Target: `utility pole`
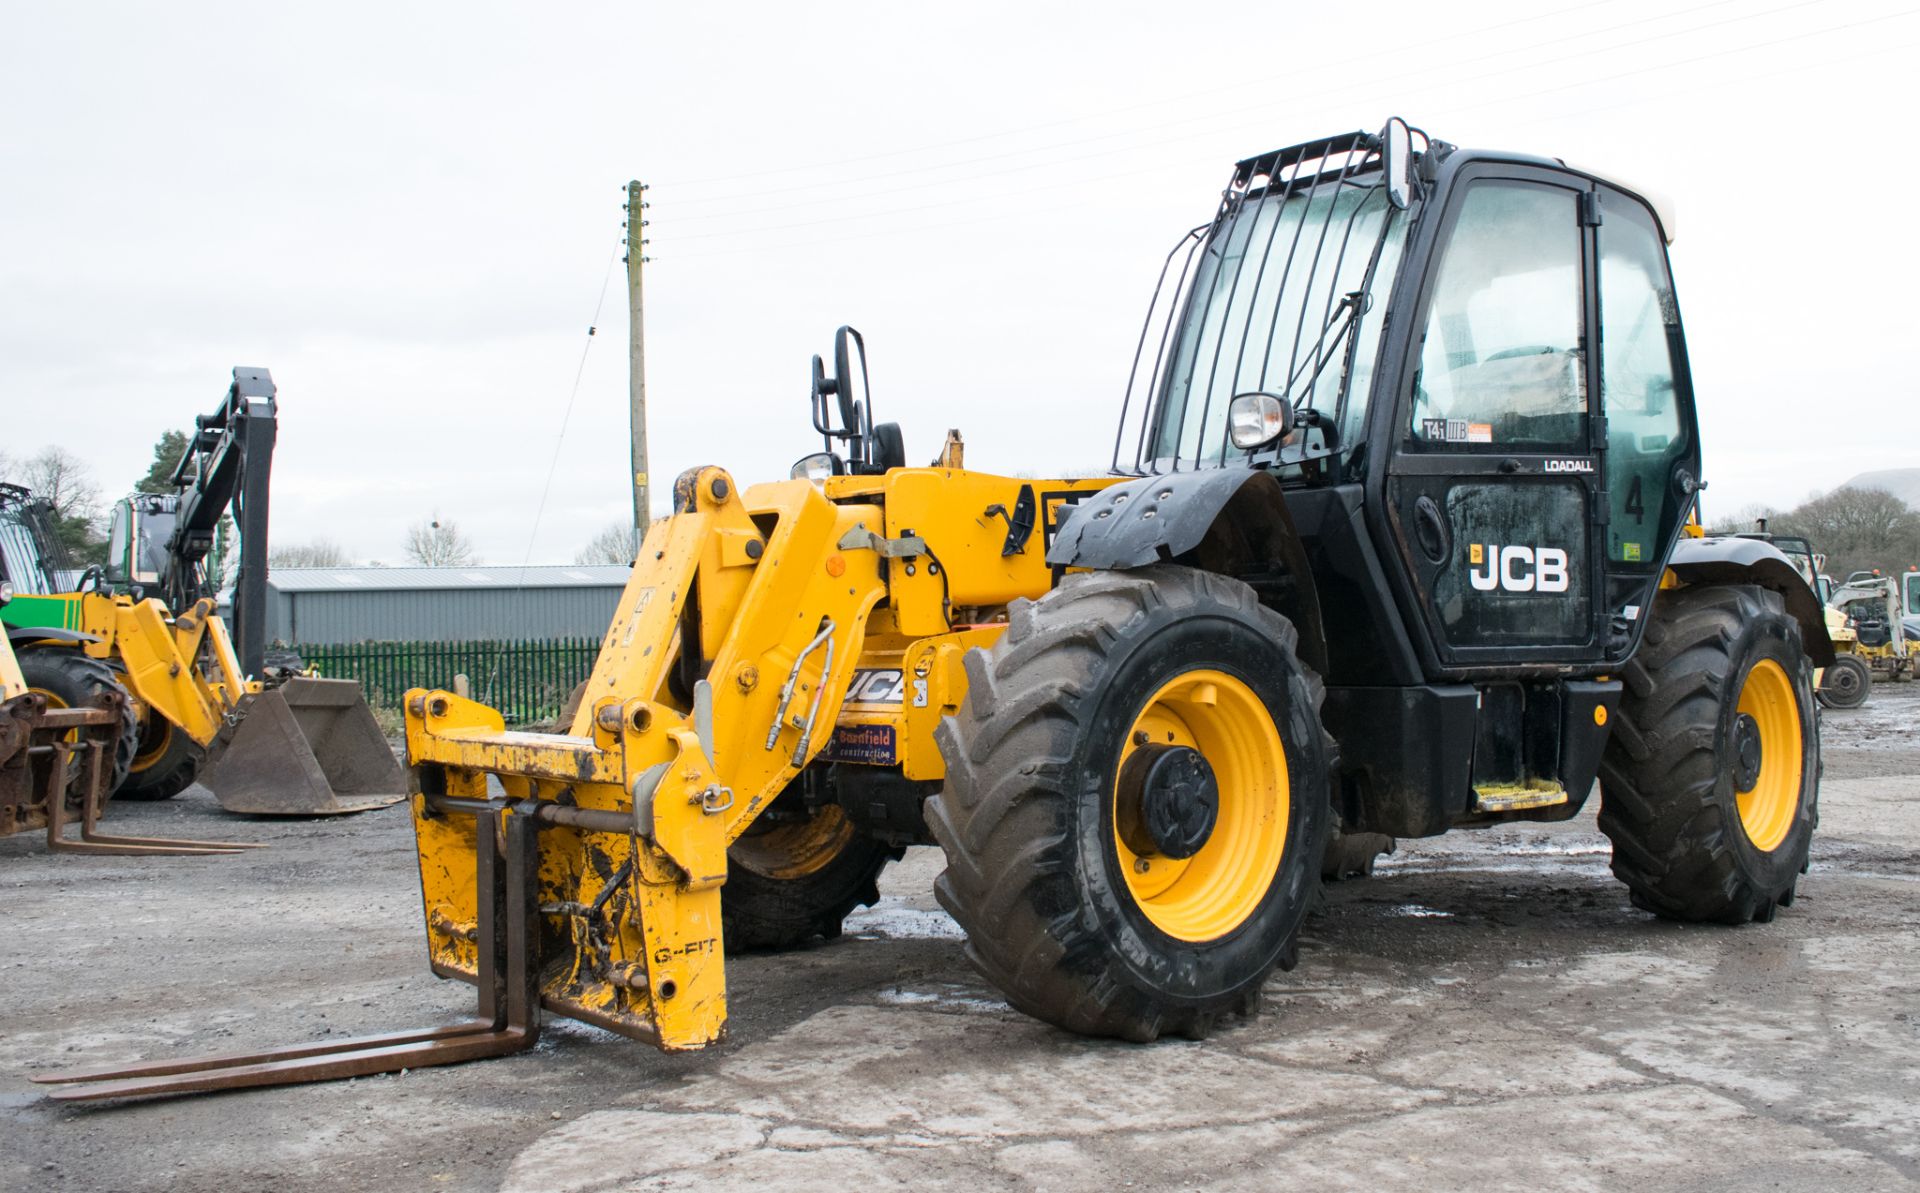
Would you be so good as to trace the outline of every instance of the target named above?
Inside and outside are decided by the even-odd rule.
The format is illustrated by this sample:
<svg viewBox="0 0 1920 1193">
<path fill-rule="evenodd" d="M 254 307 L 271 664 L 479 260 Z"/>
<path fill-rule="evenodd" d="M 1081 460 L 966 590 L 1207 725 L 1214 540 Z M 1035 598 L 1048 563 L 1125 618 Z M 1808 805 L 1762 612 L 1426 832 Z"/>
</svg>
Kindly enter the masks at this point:
<svg viewBox="0 0 1920 1193">
<path fill-rule="evenodd" d="M 626 186 L 626 265 L 628 285 L 630 338 L 630 411 L 634 546 L 636 553 L 650 521 L 647 434 L 646 420 L 642 267 L 647 260 L 644 251 L 647 240 L 643 231 L 647 223 L 642 214 L 647 207 L 642 197 L 648 187 L 635 179 Z"/>
</svg>

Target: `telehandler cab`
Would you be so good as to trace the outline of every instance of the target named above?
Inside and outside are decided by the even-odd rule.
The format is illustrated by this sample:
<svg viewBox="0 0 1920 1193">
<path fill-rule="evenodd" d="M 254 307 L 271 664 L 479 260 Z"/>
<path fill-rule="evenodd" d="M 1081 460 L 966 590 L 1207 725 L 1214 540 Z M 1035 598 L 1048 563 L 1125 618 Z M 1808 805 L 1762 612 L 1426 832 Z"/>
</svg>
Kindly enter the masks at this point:
<svg viewBox="0 0 1920 1193">
<path fill-rule="evenodd" d="M 1573 817 L 1600 779 L 1600 823 L 1635 904 L 1668 918 L 1741 924 L 1790 904 L 1809 852 L 1820 766 L 1811 672 L 1828 651 L 1812 592 L 1765 542 L 1682 536 L 1701 447 L 1660 214 L 1633 190 L 1549 158 L 1456 149 L 1395 122 L 1242 160 L 1211 220 L 1179 238 L 1140 339 L 1109 477 L 1042 481 L 966 471 L 954 436 L 932 467 L 907 467 L 898 428 L 873 423 L 860 339 L 842 328 L 832 375 L 815 361 L 814 420 L 828 444 L 789 479 L 742 488 L 720 467 L 691 468 L 675 482 L 673 515 L 651 525 L 568 734 L 511 733 L 496 711 L 442 690 L 409 693 L 406 726 L 430 966 L 479 986 L 479 1017 L 463 1026 L 243 1056 L 59 1075 L 62 1098 L 122 1097 L 330 1078 L 514 1052 L 533 1041 L 546 1010 L 682 1051 L 714 1043 L 726 1023 L 724 952 L 830 938 L 904 844 L 937 842 L 947 857 L 936 895 L 965 931 L 967 956 L 1016 1008 L 1075 1032 L 1145 1039 L 1205 1035 L 1222 1016 L 1252 1011 L 1270 971 L 1292 966 L 1330 832 L 1425 836 L 1457 827 Z"/>
</svg>

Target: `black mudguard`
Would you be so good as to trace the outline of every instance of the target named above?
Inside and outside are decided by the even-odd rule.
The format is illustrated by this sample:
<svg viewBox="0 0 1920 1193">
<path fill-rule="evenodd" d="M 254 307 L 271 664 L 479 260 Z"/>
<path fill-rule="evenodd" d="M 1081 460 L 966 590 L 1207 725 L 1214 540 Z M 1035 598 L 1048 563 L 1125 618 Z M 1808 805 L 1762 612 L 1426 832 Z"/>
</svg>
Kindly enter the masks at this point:
<svg viewBox="0 0 1920 1193">
<path fill-rule="evenodd" d="M 1781 551 L 1763 540 L 1737 537 L 1682 538 L 1675 546 L 1667 567 L 1685 584 L 1754 584 L 1781 593 L 1788 612 L 1802 626 L 1804 650 L 1818 668 L 1834 662 L 1834 652 L 1819 599 Z"/>
<path fill-rule="evenodd" d="M 18 648 L 42 642 L 56 642 L 75 645 L 102 641 L 96 636 L 76 631 L 52 627 L 20 627 L 8 625 L 6 629 L 9 643 Z"/>
<path fill-rule="evenodd" d="M 1268 472 L 1249 468 L 1223 467 L 1140 478 L 1106 488 L 1077 504 L 1053 538 L 1045 559 L 1052 566 L 1121 571 L 1169 561 L 1243 579 L 1261 593 L 1261 599 L 1292 620 L 1301 634 L 1300 655 L 1309 667 L 1325 675 L 1328 666 L 1323 620 L 1309 560 L 1279 482 Z"/>
<path fill-rule="evenodd" d="M 1047 553 L 1048 564 L 1106 570 L 1130 569 L 1167 561 L 1196 548 L 1226 504 L 1250 481 L 1258 476 L 1273 484 L 1265 474 L 1248 469 L 1219 468 L 1140 478 L 1106 488 L 1077 504 L 1065 524 L 1059 528 Z"/>
</svg>

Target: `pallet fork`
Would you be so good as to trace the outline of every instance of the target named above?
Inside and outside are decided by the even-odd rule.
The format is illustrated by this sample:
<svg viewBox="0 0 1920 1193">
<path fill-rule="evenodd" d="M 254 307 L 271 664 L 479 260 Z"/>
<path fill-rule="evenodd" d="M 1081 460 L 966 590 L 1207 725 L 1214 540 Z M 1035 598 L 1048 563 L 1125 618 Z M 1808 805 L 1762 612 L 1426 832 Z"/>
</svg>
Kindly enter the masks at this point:
<svg viewBox="0 0 1920 1193">
<path fill-rule="evenodd" d="M 476 890 L 481 893 L 475 934 L 478 947 L 478 1003 L 476 1017 L 465 1023 L 250 1052 L 34 1075 L 35 1083 L 63 1086 L 48 1093 L 56 1101 L 99 1101 L 327 1081 L 502 1056 L 525 1050 L 537 1042 L 540 1026 L 537 890 L 539 810 L 496 802 L 447 800 L 443 811 L 476 815 Z"/>
<path fill-rule="evenodd" d="M 42 696 L 30 692 L 6 704 L 4 733 L 9 762 L 0 768 L 0 800 L 10 808 L 10 821 L 25 829 L 43 817 L 50 852 L 102 855 L 193 855 L 230 854 L 266 846 L 248 843 L 114 835 L 98 830 L 108 798 L 106 752 L 117 744 L 115 735 L 125 721 L 124 696 L 117 694 L 94 707 L 48 709 Z M 68 804 L 77 764 L 84 770 L 78 839 L 66 836 L 70 822 Z M 43 805 L 35 809 L 29 796 L 38 781 Z"/>
</svg>

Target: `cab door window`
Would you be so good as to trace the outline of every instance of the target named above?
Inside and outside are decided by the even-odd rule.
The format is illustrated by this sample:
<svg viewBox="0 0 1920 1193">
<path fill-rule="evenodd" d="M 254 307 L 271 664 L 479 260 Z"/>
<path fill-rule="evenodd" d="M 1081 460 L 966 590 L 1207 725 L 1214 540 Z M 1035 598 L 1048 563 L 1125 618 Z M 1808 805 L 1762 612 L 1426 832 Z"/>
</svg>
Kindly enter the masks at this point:
<svg viewBox="0 0 1920 1193">
<path fill-rule="evenodd" d="M 1675 348 L 1679 334 L 1679 317 L 1660 235 L 1651 215 L 1637 202 L 1623 198 L 1605 204 L 1603 221 L 1598 230 L 1599 264 L 1601 385 L 1607 420 L 1606 468 L 1610 506 L 1606 556 L 1615 571 L 1654 567 L 1678 515 L 1679 503 L 1668 496 L 1671 470 L 1686 448 L 1675 383 Z"/>
<path fill-rule="evenodd" d="M 1563 188 L 1509 181 L 1476 182 L 1466 193 L 1441 261 L 1421 343 L 1410 430 L 1415 443 L 1429 446 L 1490 445 L 1507 450 L 1585 448 L 1588 403 L 1584 359 L 1582 236 L 1576 192 Z"/>
</svg>

